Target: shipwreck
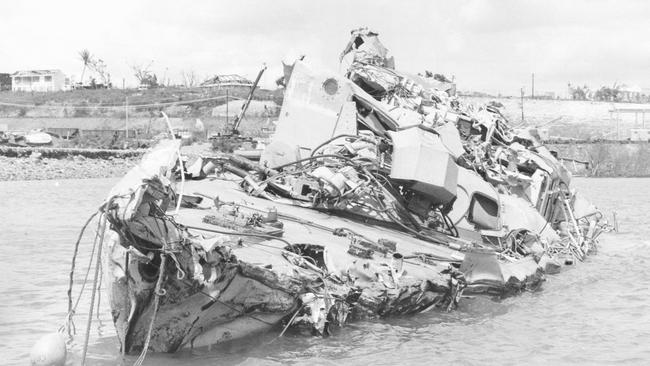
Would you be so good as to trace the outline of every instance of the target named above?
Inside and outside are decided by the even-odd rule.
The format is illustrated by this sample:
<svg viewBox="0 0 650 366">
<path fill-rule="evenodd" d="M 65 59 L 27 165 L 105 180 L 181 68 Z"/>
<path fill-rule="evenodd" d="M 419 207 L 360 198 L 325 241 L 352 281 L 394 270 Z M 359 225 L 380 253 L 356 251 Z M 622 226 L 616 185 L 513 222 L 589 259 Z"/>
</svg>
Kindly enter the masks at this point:
<svg viewBox="0 0 650 366">
<path fill-rule="evenodd" d="M 443 76 L 427 72 L 417 75 L 400 72 L 376 33 L 363 28 L 354 30 L 340 58 L 350 65 L 344 74 L 312 69 L 307 58 L 285 66 L 285 94 L 276 130 L 255 162 L 233 153 L 218 152 L 183 163 L 179 140 L 165 140 L 152 150 L 111 191 L 101 210 L 104 277 L 119 342 L 124 353 L 169 352 L 230 341 L 271 330 L 324 336 L 351 321 L 433 311 L 453 311 L 466 295 L 505 297 L 539 287 L 547 274 L 559 273 L 563 266 L 578 263 L 597 250 L 597 237 L 610 228 L 600 212 L 571 188 L 571 175 L 539 139 L 534 129 L 514 128 L 495 104 L 471 106 L 455 95 L 455 84 Z"/>
</svg>

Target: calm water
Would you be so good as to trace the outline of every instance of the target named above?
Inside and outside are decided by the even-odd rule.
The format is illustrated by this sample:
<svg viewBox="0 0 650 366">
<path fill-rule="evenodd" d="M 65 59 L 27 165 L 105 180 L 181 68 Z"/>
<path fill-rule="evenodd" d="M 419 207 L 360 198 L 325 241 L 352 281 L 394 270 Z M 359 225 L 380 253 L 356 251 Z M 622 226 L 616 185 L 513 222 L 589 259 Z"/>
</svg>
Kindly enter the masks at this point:
<svg viewBox="0 0 650 366">
<path fill-rule="evenodd" d="M 262 336 L 250 342 L 172 355 L 150 355 L 145 363 L 150 365 L 281 364 L 453 364 L 649 364 L 650 360 L 650 202 L 647 195 L 650 179 L 576 179 L 577 186 L 604 211 L 618 211 L 621 233 L 603 236 L 600 253 L 575 268 L 549 278 L 541 292 L 529 293 L 499 302 L 477 299 L 466 302 L 458 311 L 447 314 L 433 313 L 382 322 L 353 323 L 332 338 L 286 337 L 272 342 L 274 335 Z M 26 365 L 31 345 L 42 335 L 55 331 L 62 321 L 67 308 L 66 289 L 72 246 L 84 221 L 101 201 L 116 180 L 93 180 L 0 182 L 0 266 L 3 270 L 0 284 L 0 365 Z M 122 359 L 119 354 L 105 296 L 102 292 L 102 308 L 99 322 L 95 322 L 92 329 L 90 354 L 91 364 L 109 365 L 134 362 L 135 358 Z M 89 299 L 80 305 L 76 323 L 79 329 L 74 350 L 77 363 Z M 77 284 L 81 281 L 90 251 L 86 240 L 76 278 Z"/>
</svg>

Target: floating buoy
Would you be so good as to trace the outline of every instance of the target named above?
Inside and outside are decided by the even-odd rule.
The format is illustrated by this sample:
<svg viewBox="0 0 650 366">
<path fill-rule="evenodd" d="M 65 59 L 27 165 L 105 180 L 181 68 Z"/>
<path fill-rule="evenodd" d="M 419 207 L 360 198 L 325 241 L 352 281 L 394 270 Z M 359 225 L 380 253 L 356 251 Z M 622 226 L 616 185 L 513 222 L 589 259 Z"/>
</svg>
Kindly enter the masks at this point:
<svg viewBox="0 0 650 366">
<path fill-rule="evenodd" d="M 45 335 L 36 342 L 32 348 L 30 354 L 30 365 L 35 366 L 63 366 L 65 363 L 67 354 L 65 338 L 63 334 L 57 332 Z"/>
</svg>

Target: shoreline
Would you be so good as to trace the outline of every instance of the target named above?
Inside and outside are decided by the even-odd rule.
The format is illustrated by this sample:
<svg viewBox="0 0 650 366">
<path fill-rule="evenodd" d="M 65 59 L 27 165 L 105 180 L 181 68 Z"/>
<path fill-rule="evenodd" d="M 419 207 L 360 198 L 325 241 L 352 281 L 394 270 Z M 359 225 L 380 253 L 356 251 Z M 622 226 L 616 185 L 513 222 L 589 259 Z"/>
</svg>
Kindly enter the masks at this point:
<svg viewBox="0 0 650 366">
<path fill-rule="evenodd" d="M 124 175 L 139 161 L 139 157 L 129 158 L 90 159 L 79 156 L 70 157 L 62 159 L 50 158 L 33 155 L 30 157 L 10 157 L 0 156 L 0 181 L 19 181 L 65 179 L 94 178 L 106 178 L 119 177 Z"/>
<path fill-rule="evenodd" d="M 141 156 L 148 150 L 117 150 L 95 149 L 75 149 L 44 147 L 40 148 L 34 147 L 29 148 L 3 146 L 0 150 L 0 181 L 22 181 L 68 179 L 116 178 L 122 177 L 141 160 Z M 192 157 L 210 153 L 211 144 L 206 143 L 201 143 L 180 147 L 185 156 Z"/>
<path fill-rule="evenodd" d="M 122 177 L 133 167 L 137 165 L 140 157 L 128 158 L 88 159 L 79 156 L 63 159 L 55 159 L 45 158 L 39 159 L 20 157 L 22 158 L 8 158 L 0 155 L 0 182 L 11 181 L 27 181 L 50 180 L 116 178 Z M 599 179 L 608 178 L 650 178 L 650 175 L 595 175 L 573 174 L 574 177 Z"/>
<path fill-rule="evenodd" d="M 0 181 L 23 181 L 36 180 L 122 177 L 137 164 L 145 150 L 134 150 L 80 149 L 43 147 L 13 147 L 1 146 L 0 151 Z M 569 157 L 591 163 L 589 168 L 579 164 L 574 166 L 570 163 L 564 163 L 574 176 L 593 178 L 650 178 L 650 144 L 624 144 L 603 142 L 591 144 L 548 144 L 550 148 L 558 151 L 561 157 Z M 212 153 L 211 145 L 207 143 L 196 143 L 181 148 L 184 155 L 190 157 Z"/>
</svg>

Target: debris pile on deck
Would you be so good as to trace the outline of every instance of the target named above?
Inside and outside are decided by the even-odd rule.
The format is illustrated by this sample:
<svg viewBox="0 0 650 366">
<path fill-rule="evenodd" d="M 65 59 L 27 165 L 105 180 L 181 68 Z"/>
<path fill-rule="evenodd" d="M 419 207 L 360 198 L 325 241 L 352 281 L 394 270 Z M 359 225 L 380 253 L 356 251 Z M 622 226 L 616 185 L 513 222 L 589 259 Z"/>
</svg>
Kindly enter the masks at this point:
<svg viewBox="0 0 650 366">
<path fill-rule="evenodd" d="M 164 141 L 147 155 L 112 191 L 102 213 L 107 219 L 105 247 L 113 318 L 124 353 L 147 351 L 172 352 L 185 347 L 199 347 L 245 337 L 259 331 L 299 329 L 311 334 L 328 335 L 333 329 L 353 320 L 454 309 L 464 294 L 510 295 L 540 286 L 545 273 L 558 273 L 562 266 L 580 262 L 597 249 L 597 237 L 610 228 L 599 211 L 582 199 L 570 186 L 570 174 L 530 129 L 515 130 L 495 105 L 471 106 L 455 96 L 455 85 L 444 76 L 426 71 L 422 77 L 397 71 L 392 57 L 373 31 L 364 28 L 355 30 L 340 58 L 350 64 L 344 76 L 310 67 L 307 58 L 285 66 L 286 91 L 277 129 L 256 163 L 233 153 L 216 153 L 183 165 L 177 141 Z"/>
</svg>

